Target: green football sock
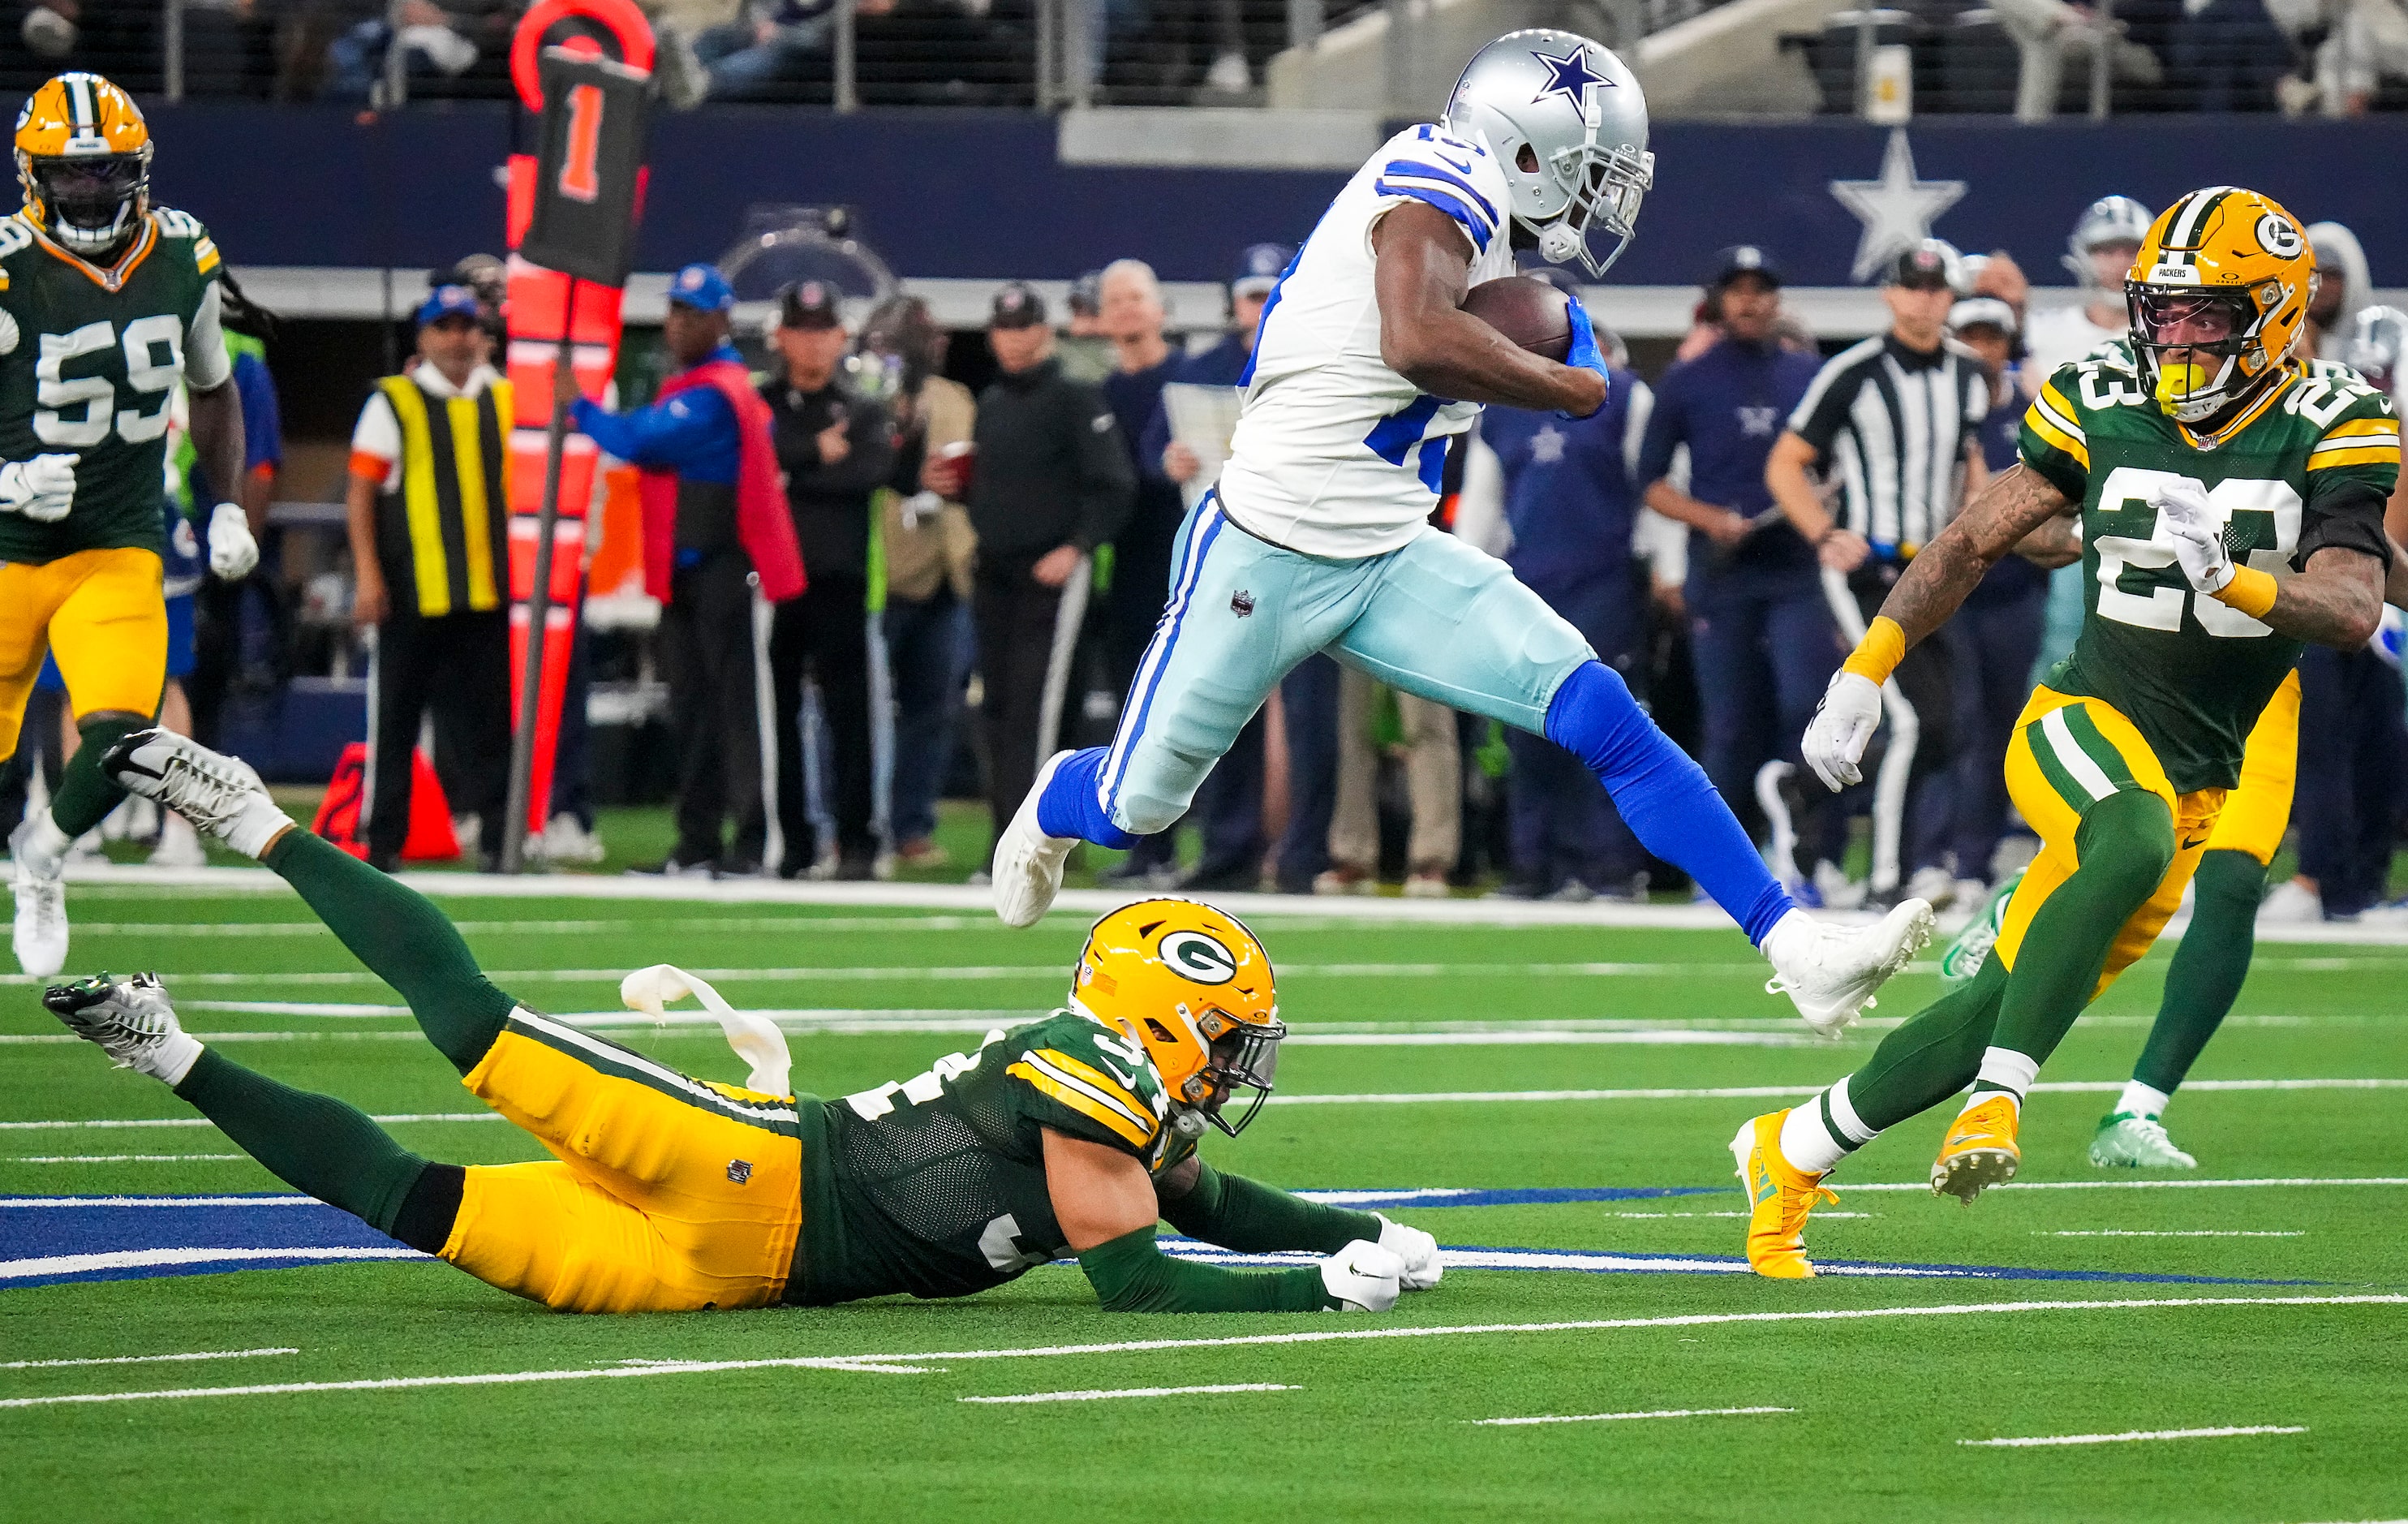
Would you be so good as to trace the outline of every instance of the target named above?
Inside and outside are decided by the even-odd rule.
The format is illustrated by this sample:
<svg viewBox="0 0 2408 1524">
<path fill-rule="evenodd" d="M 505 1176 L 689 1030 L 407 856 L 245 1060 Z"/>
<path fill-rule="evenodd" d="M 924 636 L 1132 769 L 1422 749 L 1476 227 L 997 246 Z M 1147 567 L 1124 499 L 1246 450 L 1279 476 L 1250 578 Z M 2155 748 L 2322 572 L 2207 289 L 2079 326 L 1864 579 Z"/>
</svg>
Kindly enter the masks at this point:
<svg viewBox="0 0 2408 1524">
<path fill-rule="evenodd" d="M 263 863 L 287 880 L 360 961 L 405 999 L 429 1040 L 464 1075 L 475 1068 L 502 1029 L 515 1002 L 485 978 L 466 943 L 442 913 L 423 897 L 309 831 L 296 827 L 282 834 L 262 857 Z"/>
<path fill-rule="evenodd" d="M 1881 1043 L 1870 1060 L 1846 1081 L 1848 1097 L 1865 1128 L 1876 1132 L 1923 1112 L 1960 1091 L 1974 1079 L 1995 1027 L 2010 975 L 1996 956 L 1986 959 L 1973 980 L 1953 990 L 1892 1032 Z M 1861 1140 L 1846 1139 L 1842 1145 L 1858 1143 Z"/>
<path fill-rule="evenodd" d="M 2053 1051 L 2089 1001 L 2117 935 L 2160 884 L 2176 854 L 2172 814 L 2157 795 L 2124 789 L 2095 804 L 2084 816 L 2076 836 L 2078 868 L 2042 904 L 2024 934 L 2000 1008 L 1992 1052 L 2004 1055 L 1995 1066 L 1986 1058 L 1975 1091 L 2004 1090 L 2019 1100 L 2031 1073 Z"/>
<path fill-rule="evenodd" d="M 2189 926 L 2169 967 L 2159 1011 L 2132 1076 L 2136 1082 L 2171 1096 L 2236 1001 L 2254 955 L 2255 921 L 2268 870 L 2252 855 L 2241 851 L 2220 850 L 2205 854 L 2197 871 L 2195 907 Z"/>
<path fill-rule="evenodd" d="M 70 841 L 99 826 L 128 794 L 101 771 L 100 762 L 108 747 L 126 735 L 146 728 L 150 722 L 120 713 L 110 713 L 93 718 L 79 725 L 80 745 L 65 767 L 50 806 L 51 817 Z"/>
<path fill-rule="evenodd" d="M 207 1046 L 175 1093 L 206 1115 L 264 1167 L 297 1190 L 359 1216 L 382 1231 L 391 1232 L 412 1188 L 429 1161 L 403 1147 L 365 1114 L 337 1099 L 294 1089 L 251 1071 Z"/>
</svg>

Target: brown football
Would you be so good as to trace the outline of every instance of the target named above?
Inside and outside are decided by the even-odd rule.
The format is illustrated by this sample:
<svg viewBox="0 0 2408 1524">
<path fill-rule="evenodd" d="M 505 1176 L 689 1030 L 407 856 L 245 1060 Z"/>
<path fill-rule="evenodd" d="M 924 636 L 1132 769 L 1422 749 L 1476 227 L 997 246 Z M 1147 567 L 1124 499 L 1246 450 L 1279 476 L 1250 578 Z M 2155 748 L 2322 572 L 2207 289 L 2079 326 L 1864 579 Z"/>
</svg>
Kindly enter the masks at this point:
<svg viewBox="0 0 2408 1524">
<path fill-rule="evenodd" d="M 1561 364 L 1570 351 L 1571 335 L 1567 296 L 1552 283 L 1531 277 L 1516 275 L 1491 280 L 1470 288 L 1462 304 L 1462 309 L 1490 325 L 1520 348 Z"/>
</svg>

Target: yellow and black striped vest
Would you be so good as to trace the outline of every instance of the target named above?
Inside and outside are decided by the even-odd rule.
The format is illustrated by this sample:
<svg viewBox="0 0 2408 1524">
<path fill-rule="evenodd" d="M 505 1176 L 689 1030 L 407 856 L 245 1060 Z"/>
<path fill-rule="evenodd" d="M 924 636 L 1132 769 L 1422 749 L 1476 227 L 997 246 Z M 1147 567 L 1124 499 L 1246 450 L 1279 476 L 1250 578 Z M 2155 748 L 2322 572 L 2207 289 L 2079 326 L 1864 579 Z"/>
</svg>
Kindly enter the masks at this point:
<svg viewBox="0 0 2408 1524">
<path fill-rule="evenodd" d="M 403 445 L 398 489 L 382 494 L 378 511 L 378 554 L 397 608 L 411 608 L 421 618 L 503 608 L 508 595 L 508 440 L 512 412 L 511 385 L 496 379 L 477 397 L 436 397 L 406 375 L 382 378 L 377 385 L 394 411 Z"/>
</svg>

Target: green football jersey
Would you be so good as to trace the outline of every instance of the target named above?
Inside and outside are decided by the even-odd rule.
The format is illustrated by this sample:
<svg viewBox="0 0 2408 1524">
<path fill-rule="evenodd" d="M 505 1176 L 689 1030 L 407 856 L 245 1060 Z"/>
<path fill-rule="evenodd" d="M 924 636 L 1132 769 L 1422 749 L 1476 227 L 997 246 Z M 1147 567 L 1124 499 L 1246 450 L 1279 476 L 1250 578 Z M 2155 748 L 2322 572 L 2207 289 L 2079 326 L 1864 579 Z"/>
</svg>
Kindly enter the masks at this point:
<svg viewBox="0 0 2408 1524">
<path fill-rule="evenodd" d="M 165 453 L 173 391 L 185 373 L 189 351 L 219 266 L 219 253 L 197 220 L 163 207 L 152 209 L 134 249 L 108 272 L 64 252 L 18 216 L 0 218 L 0 459 L 22 461 L 42 453 L 78 453 L 76 499 L 66 517 L 48 525 L 15 513 L 0 514 L 0 561 L 41 563 L 90 549 L 130 547 L 164 550 L 162 502 L 166 489 Z M 214 385 L 227 373 L 213 318 L 205 325 L 210 354 L 191 353 L 192 372 L 200 384 Z"/>
<path fill-rule="evenodd" d="M 2157 535 L 2153 497 L 2168 481 L 2185 477 L 2200 484 L 2227 519 L 2224 539 L 2235 561 L 2286 578 L 2326 543 L 2380 547 L 2382 507 L 2398 476 L 2399 420 L 2388 399 L 2345 374 L 2311 374 L 2297 367 L 2258 404 L 2255 417 L 2219 444 L 2205 448 L 2150 400 L 2141 376 L 2118 352 L 2102 351 L 2057 369 L 2027 412 L 2021 430 L 2021 459 L 2081 506 L 2086 614 L 2075 649 L 2045 681 L 2060 692 L 2104 699 L 2128 718 L 2149 742 L 2177 792 L 2237 785 L 2243 744 L 2266 702 L 2295 664 L 2302 646 L 2253 617 L 2188 588 L 2170 542 Z"/>
<path fill-rule="evenodd" d="M 1156 1176 L 1194 1153 L 1194 1142 L 1173 1127 L 1165 1087 L 1142 1045 L 1084 1014 L 1061 1010 L 1041 1021 L 988 1034 L 975 1053 L 948 1055 L 917 1077 L 827 1102 L 797 1097 L 798 1108 L 825 1127 L 824 1141 L 805 1128 L 805 1222 L 788 1302 L 821 1304 L 896 1292 L 929 1298 L 962 1296 L 1001 1285 L 1066 1252 L 1046 1184 L 1041 1130 L 1047 1128 L 1129 1154 Z"/>
</svg>

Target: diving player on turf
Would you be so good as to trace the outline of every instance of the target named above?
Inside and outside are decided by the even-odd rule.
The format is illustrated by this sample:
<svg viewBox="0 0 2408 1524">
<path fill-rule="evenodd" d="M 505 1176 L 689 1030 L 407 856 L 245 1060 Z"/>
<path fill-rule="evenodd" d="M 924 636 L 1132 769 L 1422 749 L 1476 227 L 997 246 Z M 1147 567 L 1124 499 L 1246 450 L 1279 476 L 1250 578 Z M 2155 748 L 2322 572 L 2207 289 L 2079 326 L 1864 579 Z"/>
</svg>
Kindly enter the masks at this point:
<svg viewBox="0 0 2408 1524">
<path fill-rule="evenodd" d="M 553 1161 L 465 1169 L 419 1157 L 344 1101 L 284 1087 L 182 1032 L 155 974 L 51 986 L 48 1008 L 117 1060 L 165 1083 L 283 1181 L 500 1288 L 567 1312 L 651 1312 L 826 1304 L 887 1294 L 968 1296 L 1073 1252 L 1107 1311 L 1385 1311 L 1400 1292 L 1435 1285 L 1441 1270 L 1431 1235 L 1215 1172 L 1196 1151 L 1208 1124 L 1234 1136 L 1270 1093 L 1282 1037 L 1268 956 L 1242 924 L 1197 902 L 1154 899 L 1121 908 L 1096 924 L 1081 955 L 1066 1009 L 941 1058 L 921 1075 L 832 1101 L 702 1082 L 520 1005 L 488 982 L 442 913 L 408 888 L 285 818 L 247 766 L 162 729 L 122 739 L 102 764 L 110 775 L 282 875 L 351 950 L 407 999 L 424 1032 L 475 1095 L 545 1144 Z M 1292 1270 L 1241 1271 L 1165 1257 L 1154 1243 L 1156 1219 L 1238 1252 L 1310 1251 L 1328 1258 Z M 1240 1088 L 1254 1096 L 1241 1115 L 1223 1110 Z"/>
<path fill-rule="evenodd" d="M 1513 273 L 1517 249 L 1601 274 L 1627 243 L 1654 168 L 1639 82 L 1610 50 L 1568 32 L 1509 33 L 1482 50 L 1466 67 L 1440 125 L 1410 127 L 1390 139 L 1340 192 L 1281 279 L 1263 314 L 1228 465 L 1181 530 L 1167 605 L 1125 700 L 1113 744 L 1052 757 L 996 848 L 993 888 L 999 918 L 1019 927 L 1045 913 L 1078 840 L 1121 847 L 1171 824 L 1277 682 L 1306 656 L 1323 649 L 1400 690 L 1546 735 L 1589 765 L 1644 845 L 1689 872 L 1742 927 L 1810 1023 L 1829 1032 L 1847 1025 L 1929 933 L 1929 907 L 1914 899 L 1860 932 L 1823 927 L 1795 908 L 1700 769 L 1661 733 L 1578 633 L 1496 561 L 1429 524 L 1448 448 L 1488 402 L 1586 418 L 1604 405 L 1607 367 L 1576 300 L 1568 365 L 1539 358 L 1460 309 L 1469 286 Z M 1589 244 L 1592 225 L 1617 240 L 1601 259 Z"/>
<path fill-rule="evenodd" d="M 224 485 L 243 480 L 241 410 L 219 322 L 219 252 L 196 220 L 149 201 L 150 142 L 142 115 L 126 93 L 97 75 L 70 72 L 49 80 L 27 100 L 16 122 L 13 152 L 25 204 L 0 223 L 0 756 L 12 752 L 47 649 L 55 654 L 83 740 L 47 809 L 17 827 L 8 842 L 14 864 L 14 955 L 25 973 L 49 976 L 64 968 L 69 944 L 62 871 L 65 851 L 124 797 L 98 768 L 108 744 L 152 721 L 165 687 L 168 635 L 162 567 L 165 455 L 175 386 L 189 386 L 191 436 L 207 479 Z M 221 502 L 206 526 L 211 570 L 222 578 L 246 576 L 258 555 L 240 506 Z"/>
<path fill-rule="evenodd" d="M 2290 213 L 2256 193 L 2220 185 L 2187 194 L 2154 223 L 2127 280 L 2134 368 L 2099 358 L 2061 367 L 2034 400 L 2023 425 L 2021 464 L 1996 481 L 1913 565 L 1828 690 L 1802 751 L 1831 788 L 1850 783 L 1880 713 L 1879 686 L 1907 647 L 1941 625 L 1991 564 L 2059 513 L 2081 513 L 2088 605 L 2079 642 L 2027 705 L 2005 763 L 2010 794 L 2043 846 L 2013 895 L 1995 948 L 1976 977 L 1892 1032 L 1864 1069 L 1799 1107 L 1751 1119 L 1731 1144 L 1753 1205 L 1746 1252 L 1759 1274 L 1812 1275 L 1801 1231 L 1830 1169 L 1878 1133 L 1973 1085 L 1932 1170 L 1933 1190 L 1967 1201 L 2016 1173 L 2022 1095 L 2083 1008 L 2156 940 L 2215 835 L 2228 791 L 2243 784 L 2244 742 L 2308 641 L 2356 647 L 2375 631 L 2391 556 L 2382 520 L 2401 461 L 2399 417 L 2387 398 L 2348 379 L 2312 376 L 2291 356 L 2314 287 L 2315 259 Z"/>
</svg>

